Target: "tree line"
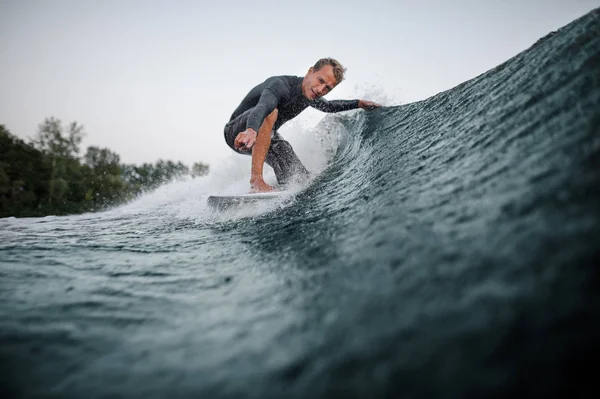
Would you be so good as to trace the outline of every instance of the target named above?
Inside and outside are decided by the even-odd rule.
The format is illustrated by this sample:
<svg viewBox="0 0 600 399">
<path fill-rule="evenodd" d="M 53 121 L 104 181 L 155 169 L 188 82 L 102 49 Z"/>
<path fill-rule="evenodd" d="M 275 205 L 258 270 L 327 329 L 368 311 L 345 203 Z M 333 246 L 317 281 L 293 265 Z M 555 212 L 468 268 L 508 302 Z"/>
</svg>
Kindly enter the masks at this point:
<svg viewBox="0 0 600 399">
<path fill-rule="evenodd" d="M 197 161 L 190 169 L 184 163 L 160 160 L 154 164 L 146 163 L 142 165 L 122 164 L 119 155 L 109 149 L 89 146 L 82 158 L 80 154 L 80 144 L 85 134 L 82 126 L 75 121 L 64 127 L 59 119 L 51 117 L 39 125 L 35 138 L 27 143 L 10 133 L 4 125 L 0 125 L 0 217 L 14 216 L 19 217 L 72 214 L 100 210 L 129 201 L 142 193 L 156 188 L 164 183 L 185 175 L 194 177 L 205 175 L 209 172 L 209 165 Z"/>
</svg>

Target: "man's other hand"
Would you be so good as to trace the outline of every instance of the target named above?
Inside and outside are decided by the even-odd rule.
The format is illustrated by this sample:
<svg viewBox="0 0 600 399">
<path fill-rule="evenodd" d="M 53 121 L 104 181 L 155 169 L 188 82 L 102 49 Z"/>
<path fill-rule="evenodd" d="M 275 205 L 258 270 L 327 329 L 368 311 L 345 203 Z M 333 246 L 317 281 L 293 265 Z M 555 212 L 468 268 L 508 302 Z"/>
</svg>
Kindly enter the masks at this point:
<svg viewBox="0 0 600 399">
<path fill-rule="evenodd" d="M 256 141 L 257 133 L 254 129 L 249 128 L 242 132 L 237 135 L 234 141 L 235 148 L 241 151 L 250 150 L 254 145 Z"/>
<path fill-rule="evenodd" d="M 369 101 L 363 100 L 359 100 L 358 104 L 359 108 L 365 109 L 367 110 L 371 110 L 376 108 L 381 107 L 381 105 L 377 103 Z"/>
</svg>

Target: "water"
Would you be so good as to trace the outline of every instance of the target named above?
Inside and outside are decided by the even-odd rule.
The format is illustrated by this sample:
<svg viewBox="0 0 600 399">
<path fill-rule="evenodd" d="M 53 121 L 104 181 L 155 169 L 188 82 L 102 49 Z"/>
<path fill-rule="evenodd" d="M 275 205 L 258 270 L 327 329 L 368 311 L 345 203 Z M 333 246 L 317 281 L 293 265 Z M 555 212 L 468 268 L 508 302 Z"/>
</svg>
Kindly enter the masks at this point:
<svg viewBox="0 0 600 399">
<path fill-rule="evenodd" d="M 592 387 L 593 380 L 575 370 L 598 359 L 598 277 L 592 265 L 599 260 L 600 227 L 600 11 L 595 11 L 536 43 L 533 47 L 489 72 L 419 103 L 327 118 L 294 145 L 316 176 L 308 186 L 295 188 L 285 200 L 217 215 L 204 205 L 208 194 L 242 192 L 247 186 L 248 158 L 230 159 L 211 177 L 171 184 L 128 205 L 107 212 L 74 216 L 0 220 L 0 380 L 3 397 L 136 398 L 420 397 L 425 398 L 506 397 L 511 395 L 576 397 Z"/>
</svg>

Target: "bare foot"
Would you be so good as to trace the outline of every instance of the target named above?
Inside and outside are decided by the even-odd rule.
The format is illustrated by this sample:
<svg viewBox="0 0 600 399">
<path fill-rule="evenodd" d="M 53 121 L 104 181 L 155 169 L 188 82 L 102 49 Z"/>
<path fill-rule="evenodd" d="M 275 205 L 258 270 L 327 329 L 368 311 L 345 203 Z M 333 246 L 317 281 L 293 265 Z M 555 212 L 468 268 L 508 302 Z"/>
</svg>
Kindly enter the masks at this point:
<svg viewBox="0 0 600 399">
<path fill-rule="evenodd" d="M 252 193 L 263 192 L 268 192 L 275 191 L 275 189 L 271 186 L 266 183 L 262 177 L 252 177 L 250 181 L 251 187 L 251 191 Z"/>
</svg>

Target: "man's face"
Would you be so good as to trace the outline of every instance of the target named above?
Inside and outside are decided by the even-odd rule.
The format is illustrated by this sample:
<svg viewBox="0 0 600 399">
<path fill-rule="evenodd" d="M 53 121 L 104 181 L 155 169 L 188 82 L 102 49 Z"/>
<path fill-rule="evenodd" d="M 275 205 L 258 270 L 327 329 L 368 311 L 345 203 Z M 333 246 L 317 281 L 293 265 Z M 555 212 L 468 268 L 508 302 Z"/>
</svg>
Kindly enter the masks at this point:
<svg viewBox="0 0 600 399">
<path fill-rule="evenodd" d="M 311 67 L 305 76 L 302 85 L 302 89 L 304 96 L 310 100 L 314 100 L 325 95 L 331 91 L 337 84 L 333 71 L 333 67 L 331 65 L 327 65 L 316 71 Z"/>
</svg>

